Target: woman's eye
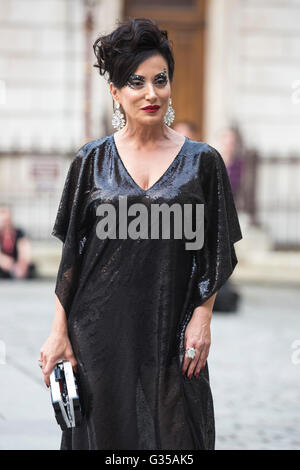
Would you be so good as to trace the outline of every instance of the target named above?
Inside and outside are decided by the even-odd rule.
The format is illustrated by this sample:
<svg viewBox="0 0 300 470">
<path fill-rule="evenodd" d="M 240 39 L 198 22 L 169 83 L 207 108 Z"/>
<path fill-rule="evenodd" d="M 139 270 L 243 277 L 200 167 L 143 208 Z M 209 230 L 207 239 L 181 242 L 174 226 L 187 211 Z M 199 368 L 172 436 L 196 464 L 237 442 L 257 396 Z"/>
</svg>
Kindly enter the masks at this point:
<svg viewBox="0 0 300 470">
<path fill-rule="evenodd" d="M 135 86 L 142 86 L 143 84 L 143 82 L 139 80 L 136 80 L 131 83 Z"/>
<path fill-rule="evenodd" d="M 167 82 L 167 80 L 163 78 L 159 79 L 156 81 L 156 84 L 161 85 L 165 85 Z"/>
</svg>

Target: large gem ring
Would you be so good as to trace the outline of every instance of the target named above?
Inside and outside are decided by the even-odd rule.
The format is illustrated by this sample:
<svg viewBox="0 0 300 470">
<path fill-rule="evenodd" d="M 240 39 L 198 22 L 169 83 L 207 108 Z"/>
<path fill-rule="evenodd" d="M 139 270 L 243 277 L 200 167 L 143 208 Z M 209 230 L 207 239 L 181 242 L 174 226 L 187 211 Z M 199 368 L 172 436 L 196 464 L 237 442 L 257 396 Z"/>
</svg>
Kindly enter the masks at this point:
<svg viewBox="0 0 300 470">
<path fill-rule="evenodd" d="M 190 347 L 186 349 L 187 356 L 190 358 L 194 359 L 194 358 L 196 354 L 196 349 L 192 347 Z"/>
</svg>

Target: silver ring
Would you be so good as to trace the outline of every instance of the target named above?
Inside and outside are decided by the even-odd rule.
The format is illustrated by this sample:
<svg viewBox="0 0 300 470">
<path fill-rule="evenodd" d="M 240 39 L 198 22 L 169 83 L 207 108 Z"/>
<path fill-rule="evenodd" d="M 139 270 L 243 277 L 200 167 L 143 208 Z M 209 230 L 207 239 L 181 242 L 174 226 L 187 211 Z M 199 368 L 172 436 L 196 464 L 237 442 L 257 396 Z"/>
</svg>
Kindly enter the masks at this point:
<svg viewBox="0 0 300 470">
<path fill-rule="evenodd" d="M 194 359 L 194 358 L 196 354 L 196 349 L 192 347 L 190 347 L 186 349 L 187 356 L 190 358 Z"/>
<path fill-rule="evenodd" d="M 38 361 L 39 368 L 40 367 L 44 366 L 43 365 L 43 361 L 39 360 Z"/>
</svg>

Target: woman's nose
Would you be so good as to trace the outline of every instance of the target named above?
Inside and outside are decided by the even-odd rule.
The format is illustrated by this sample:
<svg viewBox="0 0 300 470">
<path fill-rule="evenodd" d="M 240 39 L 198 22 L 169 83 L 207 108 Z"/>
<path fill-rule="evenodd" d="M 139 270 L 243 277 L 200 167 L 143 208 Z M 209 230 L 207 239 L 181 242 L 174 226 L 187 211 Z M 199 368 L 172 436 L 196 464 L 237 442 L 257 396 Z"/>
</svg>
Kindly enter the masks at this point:
<svg viewBox="0 0 300 470">
<path fill-rule="evenodd" d="M 147 99 L 151 99 L 156 98 L 156 94 L 153 84 L 148 84 L 147 86 L 146 84 L 146 89 L 145 98 Z"/>
</svg>

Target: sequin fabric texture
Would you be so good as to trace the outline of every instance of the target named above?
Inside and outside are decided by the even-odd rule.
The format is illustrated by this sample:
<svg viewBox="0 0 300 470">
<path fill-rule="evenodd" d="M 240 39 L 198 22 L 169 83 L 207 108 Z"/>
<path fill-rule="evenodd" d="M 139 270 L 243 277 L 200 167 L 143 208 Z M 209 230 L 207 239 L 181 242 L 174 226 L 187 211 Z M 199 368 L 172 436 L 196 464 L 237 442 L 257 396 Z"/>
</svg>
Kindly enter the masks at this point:
<svg viewBox="0 0 300 470">
<path fill-rule="evenodd" d="M 76 449 L 128 450 L 155 449 L 192 450 L 215 449 L 215 427 L 214 408 L 209 379 L 208 362 L 197 378 L 193 375 L 191 379 L 181 373 L 184 351 L 184 339 L 185 329 L 195 308 L 203 303 L 225 283 L 235 268 L 237 261 L 234 245 L 242 236 L 228 176 L 224 162 L 217 150 L 207 144 L 186 138 L 181 149 L 167 170 L 156 183 L 147 190 L 142 189 L 131 177 L 118 154 L 113 134 L 83 145 L 73 158 L 66 178 L 52 234 L 63 242 L 61 259 L 56 280 L 55 292 L 66 312 L 69 336 L 78 364 L 78 381 L 84 420 L 80 427 L 62 432 L 61 450 Z M 127 205 L 142 203 L 149 207 L 153 203 L 204 204 L 205 235 L 203 248 L 196 250 L 185 250 L 185 239 L 118 238 L 101 240 L 96 234 L 96 226 L 99 221 L 96 211 L 100 203 L 113 203 L 117 211 L 119 197 L 127 195 Z"/>
</svg>

